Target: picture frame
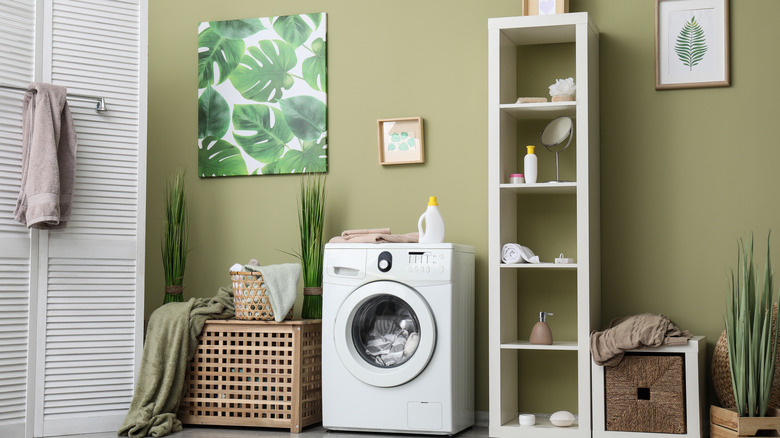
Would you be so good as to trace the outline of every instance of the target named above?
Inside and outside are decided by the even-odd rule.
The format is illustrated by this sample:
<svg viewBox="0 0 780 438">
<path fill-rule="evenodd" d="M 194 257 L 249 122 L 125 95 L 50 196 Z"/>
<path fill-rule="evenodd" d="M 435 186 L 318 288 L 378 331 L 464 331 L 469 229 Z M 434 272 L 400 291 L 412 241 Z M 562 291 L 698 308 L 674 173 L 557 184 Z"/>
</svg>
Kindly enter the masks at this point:
<svg viewBox="0 0 780 438">
<path fill-rule="evenodd" d="M 424 144 L 423 121 L 422 117 L 408 117 L 406 118 L 382 119 L 377 120 L 377 126 L 379 153 L 379 164 L 384 165 L 424 163 Z"/>
<path fill-rule="evenodd" d="M 523 0 L 523 15 L 543 15 L 567 13 L 569 12 L 569 0 Z"/>
<path fill-rule="evenodd" d="M 729 10 L 729 0 L 655 0 L 655 46 L 656 90 L 730 86 Z"/>
</svg>

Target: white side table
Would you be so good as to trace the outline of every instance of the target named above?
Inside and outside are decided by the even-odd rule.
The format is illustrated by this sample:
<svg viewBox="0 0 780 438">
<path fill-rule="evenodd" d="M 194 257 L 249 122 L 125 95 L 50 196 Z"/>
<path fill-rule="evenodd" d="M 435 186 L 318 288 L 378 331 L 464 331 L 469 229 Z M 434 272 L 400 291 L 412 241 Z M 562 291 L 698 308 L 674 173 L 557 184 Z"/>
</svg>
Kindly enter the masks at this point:
<svg viewBox="0 0 780 438">
<path fill-rule="evenodd" d="M 614 438 L 668 438 L 672 437 L 703 438 L 702 424 L 703 420 L 705 396 L 705 386 L 704 381 L 706 337 L 702 336 L 694 336 L 686 345 L 678 346 L 664 346 L 656 348 L 644 348 L 628 350 L 630 352 L 666 354 L 664 353 L 675 353 L 684 355 L 684 368 L 686 405 L 686 434 L 680 434 L 631 432 L 623 431 L 608 431 L 605 427 L 606 419 L 605 378 L 604 367 L 597 365 L 591 359 L 592 386 L 593 437 Z"/>
</svg>

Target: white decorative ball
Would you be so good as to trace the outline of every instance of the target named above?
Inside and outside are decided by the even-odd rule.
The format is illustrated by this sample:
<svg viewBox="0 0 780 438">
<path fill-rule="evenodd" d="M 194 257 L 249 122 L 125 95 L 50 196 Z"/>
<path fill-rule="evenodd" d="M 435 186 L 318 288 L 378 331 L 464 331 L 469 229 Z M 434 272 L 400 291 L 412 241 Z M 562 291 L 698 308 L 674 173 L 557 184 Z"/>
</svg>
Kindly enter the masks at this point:
<svg viewBox="0 0 780 438">
<path fill-rule="evenodd" d="M 575 416 L 571 413 L 567 411 L 559 411 L 552 414 L 550 418 L 551 423 L 556 426 L 561 427 L 567 427 L 572 425 L 575 420 Z"/>
</svg>

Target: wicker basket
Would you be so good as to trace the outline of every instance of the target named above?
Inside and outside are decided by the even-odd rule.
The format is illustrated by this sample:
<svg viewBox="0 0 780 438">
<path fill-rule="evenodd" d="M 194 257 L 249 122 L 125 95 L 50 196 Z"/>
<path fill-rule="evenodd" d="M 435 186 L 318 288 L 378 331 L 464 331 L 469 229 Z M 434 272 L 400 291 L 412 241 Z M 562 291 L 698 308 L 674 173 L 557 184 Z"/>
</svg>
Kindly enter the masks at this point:
<svg viewBox="0 0 780 438">
<path fill-rule="evenodd" d="M 234 296 L 235 314 L 235 318 L 241 320 L 250 320 L 273 321 L 275 316 L 270 300 L 266 295 L 267 289 L 261 272 L 230 271 Z M 293 309 L 292 306 L 284 319 L 291 319 L 293 315 Z"/>
<path fill-rule="evenodd" d="M 605 391 L 606 431 L 642 432 L 678 434 L 686 434 L 686 398 L 684 382 L 684 357 L 679 354 L 664 354 L 626 353 L 622 361 L 615 367 L 605 367 Z"/>
<path fill-rule="evenodd" d="M 725 329 L 717 342 L 713 353 L 712 366 L 712 375 L 713 383 L 716 394 L 721 406 L 725 408 L 735 408 L 736 404 L 734 399 L 729 362 L 728 346 Z M 775 371 L 773 381 L 773 387 L 770 393 L 769 407 L 780 408 L 780 347 L 777 351 L 777 359 L 775 365 Z M 775 304 L 773 311 L 773 329 L 777 314 L 777 304 Z"/>
</svg>

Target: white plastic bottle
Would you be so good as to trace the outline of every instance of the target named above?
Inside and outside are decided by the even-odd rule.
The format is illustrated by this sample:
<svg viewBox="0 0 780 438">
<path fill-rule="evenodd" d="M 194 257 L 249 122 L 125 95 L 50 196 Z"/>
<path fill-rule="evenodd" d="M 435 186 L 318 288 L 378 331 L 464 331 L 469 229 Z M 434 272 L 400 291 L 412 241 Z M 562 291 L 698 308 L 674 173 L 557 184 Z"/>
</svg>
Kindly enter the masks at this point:
<svg viewBox="0 0 780 438">
<path fill-rule="evenodd" d="M 537 182 L 537 157 L 534 152 L 535 146 L 531 145 L 527 146 L 527 153 L 524 158 L 524 168 L 525 182 L 532 184 Z"/>
<path fill-rule="evenodd" d="M 443 219 L 438 208 L 437 198 L 435 196 L 431 196 L 426 210 L 420 217 L 418 221 L 419 243 L 443 243 L 444 241 L 445 228 Z M 425 229 L 423 229 L 423 220 L 425 223 Z"/>
</svg>

